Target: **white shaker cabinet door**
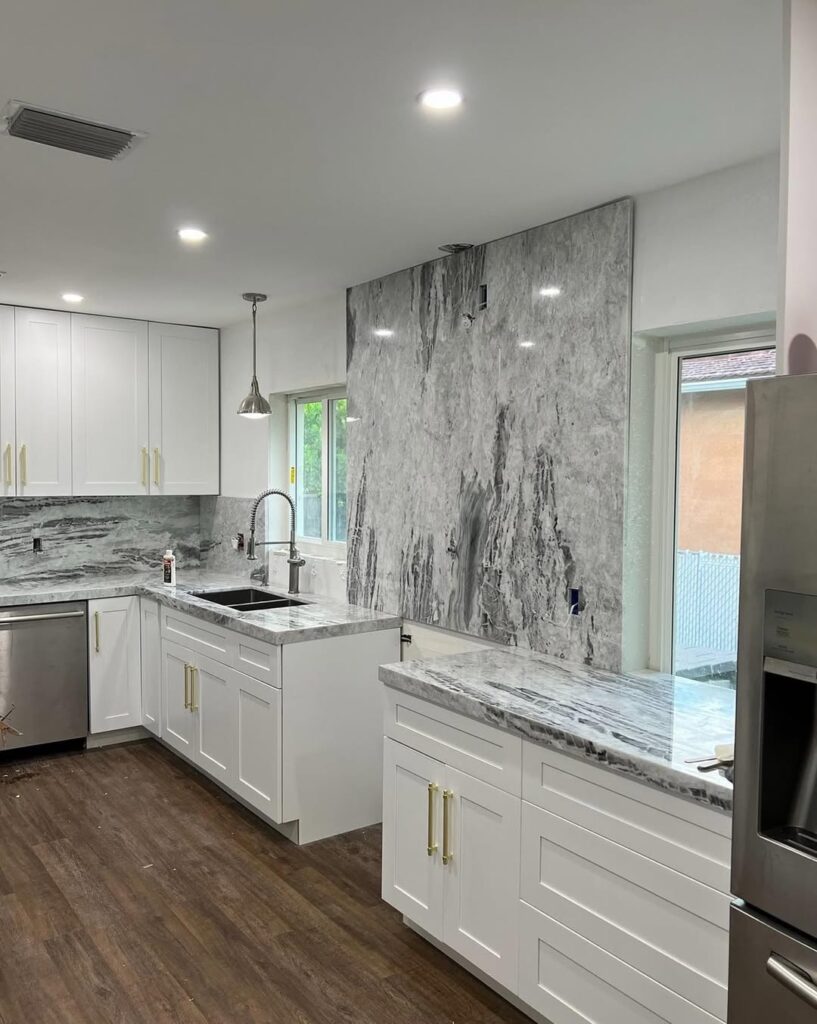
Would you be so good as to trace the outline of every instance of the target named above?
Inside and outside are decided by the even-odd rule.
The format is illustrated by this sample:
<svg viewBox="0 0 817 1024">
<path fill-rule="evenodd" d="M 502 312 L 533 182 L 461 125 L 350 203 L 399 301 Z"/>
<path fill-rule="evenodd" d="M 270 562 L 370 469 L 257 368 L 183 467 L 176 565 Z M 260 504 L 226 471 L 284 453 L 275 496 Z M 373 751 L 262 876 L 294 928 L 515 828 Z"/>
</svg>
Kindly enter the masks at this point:
<svg viewBox="0 0 817 1024">
<path fill-rule="evenodd" d="M 89 601 L 89 686 L 90 732 L 97 733 L 142 725 L 141 700 L 140 632 L 139 598 L 124 597 Z"/>
<path fill-rule="evenodd" d="M 64 312 L 21 308 L 15 308 L 15 397 L 17 494 L 30 496 L 70 495 L 72 491 L 71 448 L 71 358 L 70 315 Z"/>
<path fill-rule="evenodd" d="M 446 765 L 446 787 L 443 794 L 445 824 L 449 845 L 443 852 L 445 859 L 444 942 L 496 981 L 515 992 L 517 987 L 521 806 L 521 799 Z"/>
<path fill-rule="evenodd" d="M 16 492 L 16 464 L 15 403 L 15 373 L 14 308 L 7 306 L 0 306 L 0 496 L 14 496 Z"/>
<path fill-rule="evenodd" d="M 276 822 L 282 821 L 282 780 L 281 691 L 277 688 L 236 672 L 237 682 L 237 765 L 236 792 L 248 803 Z"/>
<path fill-rule="evenodd" d="M 162 646 L 162 739 L 170 746 L 191 760 L 195 761 L 197 720 L 191 706 L 192 674 L 193 653 L 179 645 L 164 639 Z"/>
<path fill-rule="evenodd" d="M 191 688 L 190 701 L 196 727 L 194 759 L 200 768 L 224 784 L 233 788 L 235 784 L 236 714 L 236 677 L 238 673 L 213 659 L 194 657 L 192 661 Z"/>
<path fill-rule="evenodd" d="M 216 329 L 149 323 L 150 425 L 150 493 L 185 495 L 219 493 L 219 335 Z"/>
<path fill-rule="evenodd" d="M 436 938 L 443 939 L 443 896 L 444 870 L 442 866 L 442 794 L 444 789 L 446 768 L 441 762 L 387 738 L 384 743 L 384 763 L 382 879 L 382 898 Z"/>
<path fill-rule="evenodd" d="M 142 725 L 156 736 L 161 736 L 162 663 L 159 606 L 157 602 L 146 598 L 140 598 L 141 629 L 141 678 L 142 700 Z"/>
<path fill-rule="evenodd" d="M 78 495 L 137 495 L 149 493 L 148 376 L 148 329 L 145 321 L 73 314 L 71 318 L 73 448 L 73 494 Z"/>
</svg>

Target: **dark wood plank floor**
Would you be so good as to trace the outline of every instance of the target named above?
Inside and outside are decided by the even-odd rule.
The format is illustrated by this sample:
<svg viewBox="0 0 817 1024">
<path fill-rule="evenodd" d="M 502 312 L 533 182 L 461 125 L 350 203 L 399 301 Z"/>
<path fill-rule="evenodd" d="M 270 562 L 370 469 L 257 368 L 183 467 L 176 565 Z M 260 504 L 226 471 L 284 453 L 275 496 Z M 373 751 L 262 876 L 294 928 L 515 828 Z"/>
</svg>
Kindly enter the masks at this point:
<svg viewBox="0 0 817 1024">
<path fill-rule="evenodd" d="M 165 1024 L 254 1024 L 258 1022 L 393 1024 L 525 1024 L 526 1018 L 404 926 L 397 914 L 379 899 L 380 829 L 368 829 L 299 849 L 281 837 L 159 745 L 148 741 L 128 746 L 0 764 L 0 1024 Z"/>
</svg>

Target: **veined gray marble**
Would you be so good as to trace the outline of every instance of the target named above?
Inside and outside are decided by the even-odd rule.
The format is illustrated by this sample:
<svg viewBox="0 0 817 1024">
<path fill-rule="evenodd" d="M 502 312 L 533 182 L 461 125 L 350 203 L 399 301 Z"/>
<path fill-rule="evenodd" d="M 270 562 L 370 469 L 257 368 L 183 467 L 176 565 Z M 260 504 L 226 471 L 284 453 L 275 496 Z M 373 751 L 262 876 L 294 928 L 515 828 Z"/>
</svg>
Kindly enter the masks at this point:
<svg viewBox="0 0 817 1024">
<path fill-rule="evenodd" d="M 624 495 L 632 245 L 632 203 L 627 199 L 352 288 L 348 293 L 349 504 L 348 595 L 352 602 L 379 609 L 399 610 L 406 618 L 615 669 L 621 661 Z M 582 587 L 583 614 L 569 618 L 569 588 Z M 480 285 L 487 285 L 487 307 L 480 310 Z M 558 286 L 559 296 L 541 296 L 540 288 Z M 378 327 L 395 332 L 390 337 L 375 336 Z"/>
<path fill-rule="evenodd" d="M 308 602 L 299 607 L 248 612 L 239 612 L 213 604 L 192 595 L 190 591 L 242 588 L 250 583 L 246 576 L 225 575 L 199 570 L 182 571 L 176 587 L 164 587 L 159 568 L 149 574 L 95 575 L 49 584 L 43 581 L 28 581 L 0 586 L 0 607 L 25 605 L 56 601 L 85 600 L 122 596 L 143 596 L 152 598 L 169 607 L 269 643 L 280 645 L 401 627 L 401 618 L 315 596 L 302 599 Z"/>
<path fill-rule="evenodd" d="M 137 571 L 159 565 L 166 548 L 173 547 L 179 566 L 198 566 L 200 561 L 200 499 L 196 497 L 149 496 L 52 498 L 0 498 L 0 585 L 7 582 L 28 582 L 52 586 L 93 573 L 97 577 Z M 32 553 L 32 531 L 40 529 L 43 547 L 41 554 Z"/>
<path fill-rule="evenodd" d="M 635 780 L 728 812 L 732 807 L 732 784 L 719 773 L 701 773 L 684 759 L 711 756 L 716 744 L 734 740 L 735 692 L 725 687 L 660 674 L 628 675 L 603 671 L 528 652 L 486 648 L 479 652 L 380 666 L 380 680 L 396 689 L 623 774 Z"/>
<path fill-rule="evenodd" d="M 262 565 L 268 549 L 259 547 L 259 562 L 247 563 L 246 553 L 233 550 L 231 540 L 239 532 L 244 534 L 246 540 L 249 535 L 250 510 L 254 499 L 218 496 L 212 497 L 201 497 L 201 563 L 207 570 L 218 572 L 249 573 L 254 566 Z M 266 508 L 263 502 L 257 513 L 257 539 L 265 540 Z"/>
</svg>

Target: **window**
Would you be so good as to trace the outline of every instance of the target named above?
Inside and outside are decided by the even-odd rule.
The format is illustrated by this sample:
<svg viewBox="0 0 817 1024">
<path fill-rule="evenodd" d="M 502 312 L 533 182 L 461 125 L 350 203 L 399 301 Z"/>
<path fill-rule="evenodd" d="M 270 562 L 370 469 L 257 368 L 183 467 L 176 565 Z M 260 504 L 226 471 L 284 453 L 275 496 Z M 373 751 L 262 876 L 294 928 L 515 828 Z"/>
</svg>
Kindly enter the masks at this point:
<svg viewBox="0 0 817 1024">
<path fill-rule="evenodd" d="M 296 530 L 299 540 L 318 542 L 345 543 L 347 530 L 346 473 L 347 445 L 347 403 L 344 393 L 335 391 L 294 398 L 291 403 L 291 466 L 290 477 L 297 511 Z"/>
<path fill-rule="evenodd" d="M 664 486 L 657 488 L 659 505 L 656 517 L 664 538 L 659 546 L 658 667 L 686 677 L 735 684 L 736 669 L 746 381 L 775 375 L 774 340 L 764 332 L 701 341 L 677 340 L 667 343 L 659 373 L 659 407 L 663 402 L 663 413 L 656 416 L 656 424 L 663 427 L 666 444 L 656 450 L 656 458 L 664 460 Z"/>
</svg>

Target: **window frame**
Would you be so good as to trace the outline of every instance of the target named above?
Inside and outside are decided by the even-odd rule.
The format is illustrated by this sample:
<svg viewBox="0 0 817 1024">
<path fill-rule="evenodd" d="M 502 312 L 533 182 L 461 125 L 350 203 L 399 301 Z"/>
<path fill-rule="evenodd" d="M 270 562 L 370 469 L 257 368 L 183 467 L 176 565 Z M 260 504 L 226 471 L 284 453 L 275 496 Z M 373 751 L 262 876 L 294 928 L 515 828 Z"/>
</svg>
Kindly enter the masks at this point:
<svg viewBox="0 0 817 1024">
<path fill-rule="evenodd" d="M 679 377 L 681 360 L 691 357 L 726 354 L 766 348 L 775 349 L 776 340 L 773 326 L 749 330 L 701 335 L 686 335 L 661 339 L 656 350 L 653 461 L 652 525 L 651 538 L 650 608 L 648 646 L 649 666 L 662 672 L 672 673 L 673 664 L 675 597 L 675 560 L 679 525 L 677 519 L 680 427 L 679 410 Z"/>
<path fill-rule="evenodd" d="M 331 402 L 347 398 L 346 388 L 341 386 L 295 393 L 287 396 L 288 420 L 289 494 L 295 502 L 297 498 L 297 413 L 299 405 L 320 401 L 323 406 L 321 433 L 321 539 L 296 535 L 296 542 L 303 553 L 310 553 L 345 561 L 347 549 L 347 541 L 333 541 L 329 539 L 329 524 L 331 469 L 330 448 L 332 428 L 330 409 Z"/>
</svg>

